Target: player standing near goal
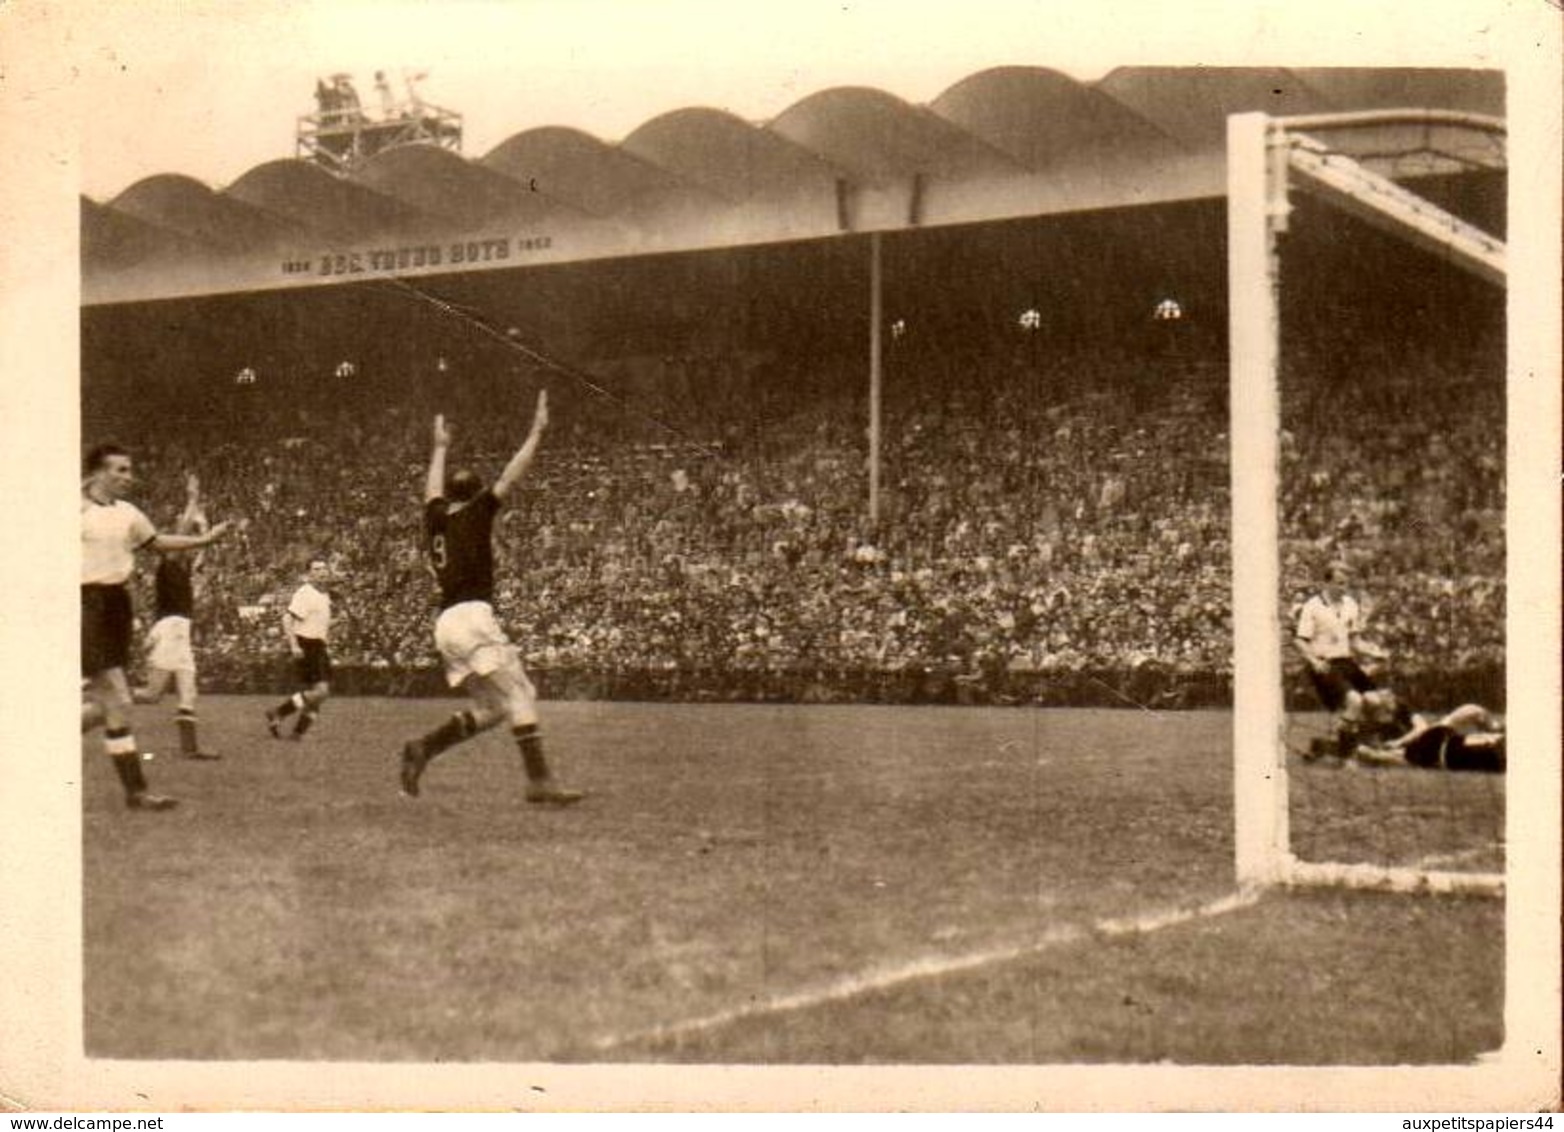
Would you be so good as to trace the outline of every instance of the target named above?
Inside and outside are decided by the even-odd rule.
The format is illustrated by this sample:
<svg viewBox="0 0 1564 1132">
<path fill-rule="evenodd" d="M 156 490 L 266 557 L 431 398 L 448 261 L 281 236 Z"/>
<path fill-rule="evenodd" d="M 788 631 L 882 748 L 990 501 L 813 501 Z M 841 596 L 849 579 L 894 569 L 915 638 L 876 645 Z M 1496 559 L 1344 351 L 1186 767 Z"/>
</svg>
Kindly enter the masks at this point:
<svg viewBox="0 0 1564 1132">
<path fill-rule="evenodd" d="M 332 602 L 324 588 L 329 578 L 329 567 L 323 559 L 312 559 L 301 585 L 296 589 L 283 616 L 283 628 L 294 660 L 299 690 L 265 714 L 268 729 L 274 738 L 282 738 L 281 722 L 296 711 L 299 717 L 291 732 L 291 739 L 300 740 L 308 732 L 329 694 L 330 661 L 327 644 L 332 618 Z"/>
<path fill-rule="evenodd" d="M 220 539 L 229 525 L 222 523 L 201 534 L 158 533 L 143 513 L 123 498 L 134 481 L 130 453 L 115 444 L 94 447 L 85 458 L 82 506 L 82 673 L 88 698 L 83 704 L 82 732 L 104 727 L 104 746 L 123 785 L 127 805 L 132 809 L 165 810 L 174 807 L 175 799 L 150 793 L 129 719 L 132 698 L 125 671 L 129 658 L 133 628 L 133 606 L 128 586 L 136 551 L 149 547 L 163 552 L 199 549 Z"/>
<path fill-rule="evenodd" d="M 200 562 L 199 552 L 187 550 L 168 550 L 161 553 L 155 577 L 156 619 L 148 635 L 148 683 L 133 694 L 136 704 L 158 704 L 171 681 L 175 684 L 178 702 L 176 718 L 183 758 L 213 761 L 221 756 L 200 750 L 197 734 L 197 677 L 191 638 L 194 598 L 193 570 Z M 186 505 L 175 525 L 176 535 L 199 535 L 207 529 L 207 520 L 201 509 L 198 478 L 192 473 L 186 479 Z"/>
<path fill-rule="evenodd" d="M 1327 567 L 1321 591 L 1308 599 L 1300 611 L 1295 632 L 1295 645 L 1308 666 L 1311 679 L 1322 704 L 1336 716 L 1337 755 L 1349 758 L 1358 745 L 1359 725 L 1363 716 L 1363 694 L 1376 690 L 1377 684 L 1363 669 L 1356 656 L 1369 650 L 1362 640 L 1363 619 L 1359 603 L 1344 589 L 1351 575 L 1347 564 L 1337 561 Z"/>
<path fill-rule="evenodd" d="M 580 801 L 584 794 L 557 786 L 544 755 L 533 686 L 524 672 L 517 653 L 496 620 L 493 604 L 493 522 L 503 503 L 532 464 L 548 420 L 546 391 L 540 393 L 528 436 L 490 488 L 483 488 L 475 473 L 463 469 L 446 478 L 445 470 L 450 434 L 442 416 L 436 416 L 425 493 L 425 541 L 440 592 L 440 608 L 434 635 L 450 686 L 465 689 L 472 704 L 423 737 L 407 742 L 402 749 L 400 777 L 403 795 L 416 798 L 426 765 L 442 752 L 505 720 L 510 726 L 528 781 L 525 799 L 532 804 L 564 806 Z"/>
</svg>

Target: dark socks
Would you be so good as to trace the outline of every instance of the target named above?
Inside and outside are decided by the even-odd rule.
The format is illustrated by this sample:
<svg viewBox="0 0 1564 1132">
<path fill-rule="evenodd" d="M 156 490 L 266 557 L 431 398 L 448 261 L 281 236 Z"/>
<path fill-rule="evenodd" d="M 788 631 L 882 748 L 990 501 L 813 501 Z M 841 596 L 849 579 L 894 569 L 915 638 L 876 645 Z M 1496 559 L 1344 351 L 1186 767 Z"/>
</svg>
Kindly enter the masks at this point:
<svg viewBox="0 0 1564 1132">
<path fill-rule="evenodd" d="M 292 733 L 295 738 L 301 737 L 307 732 L 314 721 L 318 713 L 316 708 L 306 706 L 300 713 L 299 718 L 294 727 Z"/>
<path fill-rule="evenodd" d="M 425 758 L 431 760 L 440 753 L 470 737 L 478 731 L 477 722 L 471 712 L 463 710 L 454 714 L 437 728 L 425 735 L 421 741 Z"/>
<path fill-rule="evenodd" d="M 140 755 L 135 746 L 135 742 L 128 727 L 108 730 L 105 736 L 105 747 L 110 755 L 116 772 L 128 797 L 134 797 L 147 792 L 147 784 L 142 768 Z"/>
<path fill-rule="evenodd" d="M 282 719 L 287 717 L 292 714 L 300 708 L 299 697 L 295 696 L 290 696 L 281 703 L 272 713 L 275 718 Z"/>
<path fill-rule="evenodd" d="M 542 739 L 536 723 L 514 726 L 512 730 L 529 782 L 536 783 L 547 781 L 550 776 L 549 768 L 543 752 Z"/>
<path fill-rule="evenodd" d="M 176 715 L 176 724 L 178 729 L 182 754 L 186 756 L 193 756 L 199 752 L 197 733 L 197 717 L 193 711 L 186 709 L 180 709 Z"/>
</svg>

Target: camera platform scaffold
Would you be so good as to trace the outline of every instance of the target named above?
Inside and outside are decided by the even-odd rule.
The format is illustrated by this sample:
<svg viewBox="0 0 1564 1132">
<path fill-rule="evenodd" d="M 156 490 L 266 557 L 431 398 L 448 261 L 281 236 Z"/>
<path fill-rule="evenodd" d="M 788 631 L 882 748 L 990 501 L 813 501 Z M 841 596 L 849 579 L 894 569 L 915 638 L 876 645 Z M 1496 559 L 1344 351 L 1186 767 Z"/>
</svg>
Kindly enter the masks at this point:
<svg viewBox="0 0 1564 1132">
<path fill-rule="evenodd" d="M 416 87 L 425 77 L 424 73 L 403 74 L 405 98 L 397 99 L 383 70 L 374 76 L 379 105 L 377 114 L 366 111 L 348 74 L 333 74 L 329 80 L 316 80 L 316 112 L 298 117 L 296 128 L 296 156 L 311 161 L 337 176 L 347 176 L 371 158 L 390 149 L 409 144 L 432 145 L 460 153 L 462 140 L 462 119 L 459 113 L 424 102 Z"/>
</svg>

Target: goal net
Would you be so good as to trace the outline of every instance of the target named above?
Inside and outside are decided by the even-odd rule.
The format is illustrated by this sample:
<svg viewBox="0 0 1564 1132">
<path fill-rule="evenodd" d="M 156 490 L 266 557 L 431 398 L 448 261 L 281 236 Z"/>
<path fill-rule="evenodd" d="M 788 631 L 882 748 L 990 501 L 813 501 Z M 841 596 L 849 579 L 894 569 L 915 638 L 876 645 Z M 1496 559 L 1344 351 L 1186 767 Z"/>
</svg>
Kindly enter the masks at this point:
<svg viewBox="0 0 1564 1132">
<path fill-rule="evenodd" d="M 1501 893 L 1504 873 L 1505 777 L 1502 768 L 1504 621 L 1505 286 L 1503 122 L 1477 115 L 1412 110 L 1288 118 L 1245 113 L 1228 120 L 1232 502 L 1234 532 L 1235 805 L 1237 870 L 1245 885 L 1339 885 L 1409 891 Z"/>
</svg>

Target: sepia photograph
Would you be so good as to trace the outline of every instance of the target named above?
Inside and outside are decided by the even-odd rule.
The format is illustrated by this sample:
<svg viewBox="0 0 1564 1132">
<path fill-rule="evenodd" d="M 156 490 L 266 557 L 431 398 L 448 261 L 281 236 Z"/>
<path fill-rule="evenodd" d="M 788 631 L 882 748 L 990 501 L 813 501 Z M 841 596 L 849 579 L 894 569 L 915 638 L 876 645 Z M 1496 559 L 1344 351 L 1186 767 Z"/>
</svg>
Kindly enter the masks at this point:
<svg viewBox="0 0 1564 1132">
<path fill-rule="evenodd" d="M 0 176 L 13 249 L 3 281 L 7 495 L 22 511 L 5 574 L 7 818 L 0 1013 L 29 1019 L 0 1060 L 3 1103 L 19 1109 L 876 1110 L 1551 1110 L 1559 1106 L 1559 32 L 1549 4 L 1318 5 L 818 4 L 484 2 L 13 6 L 0 112 L 22 159 Z"/>
</svg>

